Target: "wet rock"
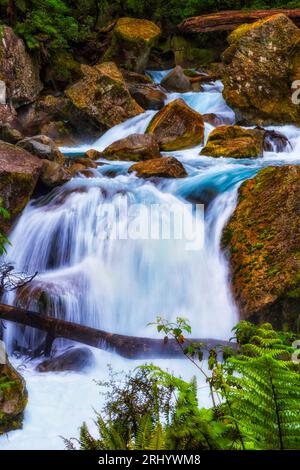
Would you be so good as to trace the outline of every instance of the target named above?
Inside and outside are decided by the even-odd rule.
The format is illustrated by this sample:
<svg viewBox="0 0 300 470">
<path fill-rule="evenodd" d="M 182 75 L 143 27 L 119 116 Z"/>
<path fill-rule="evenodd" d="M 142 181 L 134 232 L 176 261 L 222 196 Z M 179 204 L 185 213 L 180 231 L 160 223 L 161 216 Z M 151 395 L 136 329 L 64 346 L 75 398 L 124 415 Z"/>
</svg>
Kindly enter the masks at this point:
<svg viewBox="0 0 300 470">
<path fill-rule="evenodd" d="M 114 60 L 118 65 L 137 72 L 141 72 L 146 69 L 151 49 L 158 38 L 161 32 L 160 28 L 150 21 L 142 19 L 128 18 L 120 18 L 117 22 L 113 30 L 111 44 L 104 57 L 104 60 Z"/>
<path fill-rule="evenodd" d="M 230 119 L 225 117 L 224 116 L 213 113 L 208 113 L 203 115 L 204 122 L 210 124 L 215 127 L 218 127 L 224 125 L 231 124 Z"/>
<path fill-rule="evenodd" d="M 181 66 L 176 66 L 161 82 L 161 86 L 170 92 L 175 92 L 182 93 L 187 92 L 192 90 L 192 87 L 189 78 L 185 75 L 183 70 Z"/>
<path fill-rule="evenodd" d="M 125 69 L 121 69 L 121 72 L 125 80 L 128 85 L 133 84 L 151 84 L 153 85 L 154 83 L 150 76 L 140 73 Z"/>
<path fill-rule="evenodd" d="M 263 151 L 263 147 L 264 131 L 259 129 L 251 130 L 247 130 L 237 126 L 221 126 L 212 131 L 205 146 L 200 153 L 202 155 L 215 157 L 236 158 L 254 158 L 262 155 Z"/>
<path fill-rule="evenodd" d="M 6 143 L 0 141 L 0 195 L 4 207 L 10 212 L 11 216 L 10 220 L 5 220 L 1 219 L 0 226 L 1 233 L 7 233 L 17 217 L 22 211 L 28 203 L 37 183 L 42 167 L 42 161 L 38 158 L 30 154 L 25 150 L 10 144 Z"/>
<path fill-rule="evenodd" d="M 7 91 L 7 97 L 12 103 L 16 107 L 32 102 L 37 98 L 42 88 L 42 84 L 39 78 L 39 70 L 37 66 L 33 61 L 26 50 L 23 40 L 17 37 L 11 28 L 3 25 L 0 32 L 0 79 L 6 83 Z"/>
<path fill-rule="evenodd" d="M 143 110 L 130 95 L 128 88 L 121 73 L 117 67 L 113 62 L 107 62 L 91 67 L 86 65 L 82 65 L 82 70 L 84 74 L 84 78 L 67 89 L 65 93 L 73 105 L 74 109 L 81 115 L 81 125 L 86 126 L 85 121 L 92 122 L 96 129 L 102 132 L 135 116 L 143 112 Z"/>
<path fill-rule="evenodd" d="M 7 359 L 6 364 L 0 364 L 0 435 L 16 429 L 21 429 L 23 420 L 24 410 L 27 404 L 27 399 L 28 397 L 25 382 L 21 376 L 12 366 Z"/>
<path fill-rule="evenodd" d="M 73 348 L 68 350 L 62 354 L 56 357 L 51 358 L 44 361 L 37 366 L 37 370 L 40 372 L 48 372 L 71 371 L 78 372 L 83 371 L 87 368 L 91 367 L 94 363 L 94 356 L 90 349 L 86 348 Z"/>
<path fill-rule="evenodd" d="M 290 143 L 287 137 L 283 134 L 277 131 L 271 130 L 265 130 L 264 133 L 264 150 L 267 151 L 271 152 L 273 151 L 278 152 L 282 152 L 292 148 Z"/>
<path fill-rule="evenodd" d="M 18 130 L 8 123 L 6 123 L 2 125 L 0 123 L 0 139 L 4 141 L 12 144 L 16 144 L 21 140 L 24 138 L 23 134 Z"/>
<path fill-rule="evenodd" d="M 65 163 L 64 162 L 64 156 L 54 142 L 48 137 L 44 135 L 36 135 L 38 136 L 30 137 L 26 138 L 18 142 L 17 146 L 26 150 L 32 154 L 42 159 L 44 159 L 61 164 Z"/>
<path fill-rule="evenodd" d="M 128 172 L 130 173 L 135 172 L 138 177 L 145 178 L 153 177 L 172 178 L 182 178 L 188 175 L 184 167 L 176 158 L 172 157 L 163 157 L 154 159 L 144 162 L 140 162 L 133 165 L 129 168 Z"/>
<path fill-rule="evenodd" d="M 85 165 L 81 163 L 73 163 L 68 169 L 68 171 L 71 176 L 75 176 L 84 171 L 87 169 L 86 165 Z"/>
<path fill-rule="evenodd" d="M 202 143 L 204 139 L 204 124 L 203 117 L 198 113 L 193 110 L 181 99 L 176 99 L 168 104 L 154 116 L 148 127 L 146 132 L 154 136 L 157 140 L 161 149 L 167 151 L 180 150 L 193 147 Z"/>
<path fill-rule="evenodd" d="M 228 104 L 234 109 L 239 123 L 260 125 L 276 123 L 300 123 L 300 107 L 292 102 L 292 83 L 300 78 L 300 31 L 288 17 L 283 14 L 279 14 L 249 25 L 244 25 L 231 33 L 229 40 L 230 45 L 224 54 L 225 70 L 223 95 Z"/>
<path fill-rule="evenodd" d="M 81 157 L 73 157 L 68 159 L 68 163 L 72 165 L 73 163 L 80 164 L 86 167 L 87 168 L 97 168 L 97 164 L 92 159 L 88 158 L 85 156 Z"/>
<path fill-rule="evenodd" d="M 146 110 L 152 109 L 153 110 L 160 110 L 164 105 L 164 103 L 167 98 L 166 94 L 161 91 L 158 86 L 147 84 L 129 84 L 129 90 L 131 95 L 142 108 Z"/>
<path fill-rule="evenodd" d="M 43 160 L 43 164 L 41 173 L 40 178 L 40 182 L 44 185 L 49 188 L 60 186 L 67 182 L 71 179 L 71 174 L 62 167 L 59 163 L 52 161 L 47 160 Z"/>
<path fill-rule="evenodd" d="M 101 157 L 109 160 L 136 161 L 147 160 L 160 157 L 160 152 L 158 143 L 155 137 L 151 135 L 143 134 L 133 134 L 125 138 L 117 141 L 112 144 L 103 151 Z"/>
<path fill-rule="evenodd" d="M 240 311 L 241 317 L 259 323 L 270 322 L 275 328 L 287 330 L 299 331 L 300 274 L 300 206 L 299 202 L 300 182 L 300 166 L 284 166 L 282 167 L 269 167 L 260 171 L 256 177 L 245 182 L 240 188 L 238 203 L 233 215 L 223 233 L 223 245 L 228 251 L 231 263 L 233 292 Z"/>
<path fill-rule="evenodd" d="M 86 157 L 94 161 L 99 160 L 101 158 L 103 158 L 102 154 L 103 153 L 94 149 L 91 149 L 85 152 L 85 157 Z"/>
</svg>

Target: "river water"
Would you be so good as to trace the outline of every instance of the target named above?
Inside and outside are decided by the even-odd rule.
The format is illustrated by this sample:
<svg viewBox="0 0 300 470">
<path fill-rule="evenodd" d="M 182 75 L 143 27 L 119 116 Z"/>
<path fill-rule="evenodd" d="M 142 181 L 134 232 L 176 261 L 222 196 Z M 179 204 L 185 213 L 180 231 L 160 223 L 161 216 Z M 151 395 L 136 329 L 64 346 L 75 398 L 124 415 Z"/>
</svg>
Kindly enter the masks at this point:
<svg viewBox="0 0 300 470">
<path fill-rule="evenodd" d="M 38 309 L 37 291 L 47 292 L 52 315 L 82 324 L 121 334 L 154 336 L 155 328 L 146 325 L 160 315 L 170 320 L 182 315 L 190 319 L 194 336 L 227 339 L 231 336 L 231 330 L 238 320 L 238 312 L 231 296 L 228 262 L 219 248 L 223 228 L 235 208 L 238 188 L 243 181 L 254 176 L 261 168 L 269 165 L 300 164 L 300 130 L 293 126 L 272 127 L 289 137 L 291 147 L 282 152 L 265 152 L 262 158 L 239 160 L 199 156 L 200 147 L 170 153 L 182 162 L 188 173 L 188 177 L 176 180 L 145 181 L 127 173 L 130 162 L 105 162 L 94 171 L 92 177 L 79 176 L 50 194 L 31 202 L 24 211 L 10 238 L 12 244 L 7 257 L 17 268 L 39 273 L 32 286 L 27 292 L 26 308 Z M 93 350 L 96 364 L 85 373 L 39 373 L 34 370 L 36 362 L 26 362 L 21 358 L 13 358 L 12 362 L 19 367 L 26 379 L 29 393 L 29 403 L 25 414 L 24 429 L 0 438 L 0 449 L 58 449 L 64 447 L 60 434 L 66 437 L 77 436 L 78 428 L 83 420 L 91 422 L 93 415 L 92 407 L 101 408 L 99 390 L 94 381 L 107 378 L 107 364 L 118 370 L 128 370 L 140 364 L 141 360 L 128 361 L 110 352 Z M 121 205 L 159 205 L 167 215 L 169 206 L 175 207 L 177 216 L 184 213 L 187 201 L 207 202 L 204 221 L 197 222 L 196 227 L 205 234 L 202 250 L 187 250 L 179 240 L 115 239 L 112 235 L 112 224 L 104 209 L 107 203 L 118 211 Z M 189 106 L 201 113 L 216 113 L 234 124 L 234 114 L 222 99 L 222 82 L 205 85 L 202 93 L 168 94 L 167 102 L 181 96 Z M 63 148 L 64 152 L 70 155 L 93 148 L 102 150 L 114 141 L 134 133 L 143 133 L 156 111 L 149 111 L 111 129 L 97 141 L 74 148 Z M 5 339 L 8 350 L 12 352 L 14 344 L 28 348 L 37 347 L 42 336 L 32 329 L 7 325 Z M 186 378 L 192 377 L 193 370 L 186 360 L 160 360 L 154 362 Z M 207 386 L 199 382 L 199 395 L 202 407 L 210 405 Z M 136 222 L 144 224 L 144 213 L 138 210 L 134 216 Z M 159 82 L 166 72 L 151 72 L 154 81 Z M 9 303 L 17 302 L 15 294 L 9 293 L 5 300 Z M 205 140 L 214 127 L 205 124 Z"/>
</svg>

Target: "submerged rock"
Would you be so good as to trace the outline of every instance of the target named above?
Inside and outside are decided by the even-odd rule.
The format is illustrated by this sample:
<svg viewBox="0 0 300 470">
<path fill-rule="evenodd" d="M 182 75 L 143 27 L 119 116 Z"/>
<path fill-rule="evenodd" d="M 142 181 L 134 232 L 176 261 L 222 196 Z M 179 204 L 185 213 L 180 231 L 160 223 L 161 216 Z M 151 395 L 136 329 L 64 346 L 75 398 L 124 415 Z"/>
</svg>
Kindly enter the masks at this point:
<svg viewBox="0 0 300 470">
<path fill-rule="evenodd" d="M 128 18 L 120 18 L 117 22 L 113 30 L 111 44 L 105 55 L 104 60 L 113 60 L 119 65 L 131 70 L 138 72 L 142 72 L 146 69 L 151 49 L 160 35 L 161 31 L 160 28 L 150 21 L 142 19 Z"/>
<path fill-rule="evenodd" d="M 181 178 L 187 176 L 187 173 L 183 165 L 176 158 L 172 157 L 164 157 L 160 158 L 154 159 L 144 162 L 137 163 L 131 166 L 128 171 L 130 173 L 135 172 L 139 177 L 146 178 L 152 177 L 173 178 Z"/>
<path fill-rule="evenodd" d="M 169 73 L 166 77 L 165 76 L 161 82 L 161 86 L 167 90 L 167 91 L 172 92 L 184 93 L 192 90 L 192 87 L 189 79 L 184 73 L 184 71 L 181 66 L 176 66 L 173 70 L 169 72 Z"/>
<path fill-rule="evenodd" d="M 0 79 L 6 83 L 7 91 L 7 97 L 15 107 L 18 107 L 34 101 L 38 96 L 43 87 L 39 77 L 39 70 L 37 66 L 33 61 L 26 50 L 23 40 L 16 36 L 13 30 L 9 27 L 2 25 L 0 31 Z"/>
<path fill-rule="evenodd" d="M 2 199 L 2 205 L 11 213 L 11 218 L 7 220 L 1 218 L 0 225 L 0 232 L 7 233 L 17 217 L 22 211 L 28 203 L 33 192 L 41 172 L 43 163 L 40 159 L 32 155 L 25 150 L 10 144 L 6 143 L 0 141 L 0 196 Z"/>
<path fill-rule="evenodd" d="M 193 147 L 202 143 L 204 139 L 204 125 L 203 116 L 192 109 L 181 99 L 176 99 L 168 104 L 154 116 L 148 127 L 146 132 L 153 135 L 157 140 L 161 149 L 167 151 L 180 150 Z"/>
<path fill-rule="evenodd" d="M 27 404 L 27 399 L 28 397 L 24 379 L 21 376 L 12 366 L 7 359 L 6 364 L 0 364 L 0 435 L 10 431 L 22 428 L 24 410 Z"/>
<path fill-rule="evenodd" d="M 64 156 L 56 145 L 53 140 L 48 137 L 44 135 L 36 135 L 38 136 L 30 137 L 26 138 L 18 142 L 18 146 L 26 150 L 32 154 L 42 159 L 44 159 L 61 164 L 64 164 Z"/>
<path fill-rule="evenodd" d="M 40 372 L 44 372 L 73 371 L 82 371 L 90 367 L 94 364 L 94 356 L 91 350 L 87 348 L 71 348 L 62 354 L 58 356 L 48 359 L 39 364 L 36 369 Z"/>
<path fill-rule="evenodd" d="M 250 130 L 244 129 L 238 126 L 221 126 L 212 131 L 205 146 L 201 151 L 201 155 L 216 157 L 237 158 L 251 158 L 261 156 L 263 152 L 263 147 L 264 131 L 259 129 Z"/>
<path fill-rule="evenodd" d="M 237 207 L 223 234 L 223 246 L 228 249 L 232 271 L 233 293 L 240 310 L 241 317 L 259 323 L 270 322 L 275 327 L 279 329 L 299 331 L 300 277 L 300 206 L 299 202 L 300 186 L 300 166 L 284 166 L 282 167 L 271 167 L 261 170 L 256 177 L 245 182 L 240 188 Z"/>
<path fill-rule="evenodd" d="M 118 140 L 105 149 L 101 154 L 102 158 L 110 160 L 136 161 L 147 160 L 161 157 L 158 143 L 155 137 L 151 135 L 143 134 L 133 134 L 125 138 Z"/>
<path fill-rule="evenodd" d="M 224 54 L 225 70 L 223 95 L 227 102 L 236 112 L 238 122 L 259 125 L 277 123 L 300 123 L 300 106 L 292 102 L 292 85 L 294 81 L 300 79 L 300 64 L 299 60 L 300 44 L 300 30 L 286 15 L 279 14 L 249 25 L 243 25 L 228 36 L 230 45 Z"/>
<path fill-rule="evenodd" d="M 91 67 L 86 65 L 82 65 L 82 70 L 84 74 L 84 78 L 68 88 L 65 93 L 72 103 L 76 111 L 80 113 L 83 125 L 85 127 L 85 120 L 90 121 L 102 132 L 135 116 L 143 112 L 143 110 L 130 95 L 128 88 L 121 73 L 117 67 L 113 62 L 107 62 Z"/>
<path fill-rule="evenodd" d="M 290 143 L 288 138 L 283 134 L 277 131 L 271 130 L 264 130 L 264 150 L 267 151 L 283 152 L 284 151 L 292 148 L 291 143 Z"/>
</svg>

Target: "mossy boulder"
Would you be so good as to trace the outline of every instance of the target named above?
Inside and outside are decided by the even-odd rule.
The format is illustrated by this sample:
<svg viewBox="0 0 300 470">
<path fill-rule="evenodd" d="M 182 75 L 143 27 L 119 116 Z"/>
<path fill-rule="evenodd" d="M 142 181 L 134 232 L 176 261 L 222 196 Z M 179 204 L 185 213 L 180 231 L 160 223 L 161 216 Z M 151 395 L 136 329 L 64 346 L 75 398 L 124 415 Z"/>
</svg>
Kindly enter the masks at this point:
<svg viewBox="0 0 300 470">
<path fill-rule="evenodd" d="M 196 67 L 208 65 L 210 63 L 214 60 L 215 53 L 213 49 L 206 48 L 200 47 L 195 41 L 179 35 L 176 35 L 171 38 L 170 43 L 170 50 L 173 50 L 174 56 L 175 64 L 184 67 Z"/>
<path fill-rule="evenodd" d="M 32 155 L 25 150 L 4 142 L 0 141 L 0 195 L 4 207 L 10 212 L 11 216 L 9 220 L 0 219 L 0 231 L 7 234 L 15 220 L 25 207 L 29 201 L 34 190 L 42 169 L 42 161 L 38 158 Z"/>
<path fill-rule="evenodd" d="M 205 146 L 201 151 L 201 155 L 216 157 L 237 158 L 254 158 L 262 155 L 263 151 L 264 131 L 258 129 L 248 130 L 238 126 L 228 126 L 226 125 L 218 127 L 211 132 L 208 138 L 208 140 Z"/>
<path fill-rule="evenodd" d="M 1 26 L 0 35 L 0 80 L 3 80 L 6 84 L 7 97 L 15 107 L 18 107 L 34 101 L 38 96 L 43 87 L 39 77 L 39 70 L 37 65 L 31 58 L 26 50 L 23 40 L 18 37 L 10 27 L 5 26 Z"/>
<path fill-rule="evenodd" d="M 233 292 L 240 311 L 241 317 L 259 323 L 270 322 L 275 327 L 279 329 L 299 331 L 300 325 L 300 208 L 299 200 L 300 188 L 300 166 L 285 166 L 281 167 L 269 167 L 260 171 L 256 177 L 245 182 L 240 188 L 237 208 L 223 232 L 222 246 L 228 250 L 231 265 Z"/>
<path fill-rule="evenodd" d="M 202 144 L 204 139 L 204 123 L 202 115 L 192 109 L 181 99 L 177 99 L 164 106 L 154 117 L 150 123 L 146 132 L 153 135 L 157 140 L 161 149 L 165 151 L 172 151 L 190 148 Z"/>
<path fill-rule="evenodd" d="M 83 79 L 68 88 L 65 93 L 75 108 L 80 113 L 82 120 L 82 125 L 85 127 L 84 119 L 91 121 L 100 131 L 104 131 L 122 122 L 143 112 L 143 110 L 130 95 L 128 88 L 121 73 L 114 62 L 100 64 L 93 67 L 82 65 L 82 70 L 84 75 Z"/>
<path fill-rule="evenodd" d="M 160 157 L 160 152 L 158 143 L 154 136 L 150 135 L 142 134 L 133 134 L 125 138 L 118 140 L 105 149 L 101 154 L 102 158 L 109 160 L 134 161 L 140 161 L 152 159 Z"/>
<path fill-rule="evenodd" d="M 278 123 L 300 123 L 300 106 L 292 102 L 292 83 L 300 78 L 299 54 L 300 50 L 300 30 L 286 15 L 279 14 L 252 24 L 242 26 L 229 35 L 230 46 L 224 53 L 223 58 L 226 65 L 224 73 L 224 88 L 223 95 L 228 104 L 236 111 L 237 121 L 241 123 L 258 124 L 258 125 Z"/>
<path fill-rule="evenodd" d="M 11 365 L 7 359 L 5 364 L 0 364 L 0 435 L 10 431 L 22 428 L 24 414 L 24 410 L 27 404 L 27 392 L 24 379 L 21 376 Z"/>
<path fill-rule="evenodd" d="M 145 178 L 153 177 L 172 178 L 182 178 L 188 175 L 183 165 L 176 158 L 172 157 L 164 157 L 160 158 L 154 159 L 144 162 L 137 163 L 131 166 L 128 171 L 130 173 L 134 172 L 138 177 Z"/>
<path fill-rule="evenodd" d="M 113 30 L 111 44 L 104 57 L 105 61 L 114 61 L 119 65 L 133 71 L 140 72 L 146 69 L 151 49 L 160 35 L 161 31 L 160 28 L 150 21 L 142 19 L 128 18 L 120 18 L 117 22 Z"/>
</svg>

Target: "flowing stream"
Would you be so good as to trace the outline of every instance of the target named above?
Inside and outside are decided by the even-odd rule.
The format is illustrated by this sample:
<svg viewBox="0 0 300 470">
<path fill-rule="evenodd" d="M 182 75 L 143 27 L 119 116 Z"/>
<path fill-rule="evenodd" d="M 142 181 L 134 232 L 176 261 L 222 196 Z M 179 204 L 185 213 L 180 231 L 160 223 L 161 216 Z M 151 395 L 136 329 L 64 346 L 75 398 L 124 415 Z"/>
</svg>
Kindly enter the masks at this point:
<svg viewBox="0 0 300 470">
<path fill-rule="evenodd" d="M 235 208 L 238 187 L 245 179 L 253 177 L 264 165 L 300 164 L 300 131 L 294 125 L 275 128 L 287 136 L 291 143 L 291 148 L 281 153 L 266 151 L 262 159 L 238 160 L 199 156 L 201 147 L 171 153 L 184 164 L 189 177 L 176 180 L 145 181 L 127 173 L 130 162 L 105 162 L 93 171 L 93 177 L 77 177 L 48 195 L 31 202 L 24 211 L 10 238 L 12 245 L 7 256 L 19 270 L 38 271 L 38 276 L 26 291 L 25 299 L 18 299 L 10 292 L 5 300 L 9 303 L 18 302 L 33 310 L 37 308 L 41 292 L 47 293 L 48 305 L 52 315 L 85 325 L 123 334 L 154 336 L 156 330 L 146 325 L 160 315 L 172 321 L 179 315 L 190 319 L 194 336 L 228 339 L 232 328 L 238 320 L 238 313 L 231 296 L 228 265 L 219 245 L 223 228 Z M 6 437 L 0 438 L 0 447 L 4 449 L 55 449 L 65 447 L 59 435 L 67 437 L 76 436 L 82 420 L 92 420 L 93 408 L 101 409 L 99 391 L 93 379 L 107 378 L 106 364 L 110 363 L 117 370 L 128 370 L 140 364 L 142 360 L 125 360 L 112 353 L 93 349 L 96 364 L 86 373 L 39 373 L 34 370 L 35 362 L 23 364 L 22 358 L 13 358 L 13 363 L 21 368 L 27 382 L 29 394 L 29 403 L 26 411 L 23 430 L 12 432 Z M 189 251 L 178 240 L 115 240 L 112 235 L 112 223 L 104 209 L 107 203 L 118 211 L 122 205 L 157 204 L 167 213 L 170 206 L 175 207 L 178 215 L 183 213 L 187 201 L 203 201 L 207 203 L 204 225 L 197 228 L 205 232 L 204 246 L 201 250 Z M 222 99 L 222 82 L 206 85 L 202 93 L 168 94 L 168 102 L 180 96 L 194 109 L 201 113 L 216 113 L 234 124 L 234 114 Z M 143 133 L 156 112 L 149 111 L 111 129 L 96 142 L 75 148 L 63 148 L 70 155 L 92 148 L 102 150 L 114 141 L 134 133 Z M 15 344 L 27 348 L 35 348 L 42 339 L 41 334 L 29 328 L 24 328 L 7 324 L 5 339 L 9 352 L 13 351 Z M 179 360 L 167 361 L 161 359 L 154 362 L 188 379 L 193 373 L 193 368 Z M 209 406 L 208 390 L 203 384 L 199 384 L 200 404 Z M 144 223 L 144 213 L 138 211 L 134 216 L 139 225 Z M 154 81 L 159 82 L 166 72 L 151 72 Z M 213 127 L 206 123 L 205 130 L 206 139 Z"/>
</svg>

